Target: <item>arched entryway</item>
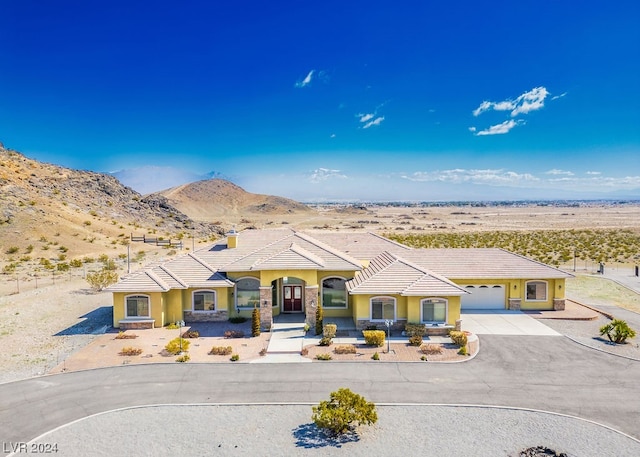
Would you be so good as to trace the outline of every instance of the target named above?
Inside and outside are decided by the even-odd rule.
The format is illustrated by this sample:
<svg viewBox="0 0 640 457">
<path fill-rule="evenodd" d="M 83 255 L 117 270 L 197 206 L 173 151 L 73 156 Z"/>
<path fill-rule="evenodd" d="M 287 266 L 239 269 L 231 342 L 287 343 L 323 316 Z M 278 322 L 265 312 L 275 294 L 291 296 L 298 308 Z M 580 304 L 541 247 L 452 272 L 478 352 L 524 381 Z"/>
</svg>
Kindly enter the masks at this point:
<svg viewBox="0 0 640 457">
<path fill-rule="evenodd" d="M 280 279 L 281 287 L 281 312 L 286 313 L 305 313 L 305 283 L 302 279 L 293 277 L 284 277 Z"/>
</svg>

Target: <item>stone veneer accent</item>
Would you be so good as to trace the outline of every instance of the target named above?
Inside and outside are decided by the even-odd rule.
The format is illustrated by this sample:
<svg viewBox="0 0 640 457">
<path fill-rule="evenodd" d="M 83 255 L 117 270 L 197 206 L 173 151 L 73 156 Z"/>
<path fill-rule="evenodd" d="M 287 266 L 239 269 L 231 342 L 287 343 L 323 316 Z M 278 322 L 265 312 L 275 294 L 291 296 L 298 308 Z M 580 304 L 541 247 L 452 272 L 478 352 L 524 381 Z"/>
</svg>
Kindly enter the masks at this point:
<svg viewBox="0 0 640 457">
<path fill-rule="evenodd" d="M 553 302 L 554 310 L 558 311 L 565 310 L 565 299 L 554 299 Z"/>
<path fill-rule="evenodd" d="M 523 301 L 519 298 L 510 298 L 509 301 L 509 309 L 512 310 L 520 310 L 521 308 L 521 301 Z"/>
<path fill-rule="evenodd" d="M 384 322 L 372 322 L 369 320 L 357 320 L 356 325 L 357 330 L 365 330 L 369 326 L 376 326 L 378 330 L 383 330 L 386 332 L 387 328 Z M 396 332 L 400 331 L 400 332 L 404 331 L 407 320 L 405 319 L 403 320 L 396 320 L 391 326 L 391 331 Z"/>
<path fill-rule="evenodd" d="M 316 320 L 316 312 L 318 304 L 318 293 L 319 285 L 313 285 L 311 286 L 305 286 L 305 301 L 304 305 L 305 317 L 305 321 L 309 326 L 311 328 L 315 328 Z"/>
<path fill-rule="evenodd" d="M 224 310 L 207 312 L 195 312 L 188 310 L 190 311 L 184 311 L 184 316 L 183 318 L 185 322 L 219 322 L 228 320 L 228 311 Z"/>
<path fill-rule="evenodd" d="M 132 321 L 123 320 L 119 322 L 119 327 L 121 330 L 142 329 L 150 329 L 154 328 L 155 320 L 151 319 L 146 320 Z"/>
<path fill-rule="evenodd" d="M 455 331 L 461 331 L 462 329 L 462 321 L 463 320 L 459 319 L 455 321 Z"/>
<path fill-rule="evenodd" d="M 260 306 L 259 304 L 260 313 L 261 331 L 270 331 L 273 324 L 272 296 L 272 290 L 271 286 L 260 286 Z"/>
</svg>

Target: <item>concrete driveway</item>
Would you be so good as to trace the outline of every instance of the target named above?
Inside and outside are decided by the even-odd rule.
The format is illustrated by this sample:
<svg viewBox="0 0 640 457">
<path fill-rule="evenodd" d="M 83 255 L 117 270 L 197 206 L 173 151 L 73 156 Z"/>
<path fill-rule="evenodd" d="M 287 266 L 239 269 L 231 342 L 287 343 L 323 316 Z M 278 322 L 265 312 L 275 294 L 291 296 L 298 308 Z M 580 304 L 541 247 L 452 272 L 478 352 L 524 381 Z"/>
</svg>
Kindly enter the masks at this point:
<svg viewBox="0 0 640 457">
<path fill-rule="evenodd" d="M 543 324 L 539 321 L 520 311 L 508 310 L 475 310 L 471 312 L 463 311 L 461 315 L 462 323 L 462 329 L 480 335 L 517 335 L 540 336 L 560 336 L 559 333 Z"/>
</svg>

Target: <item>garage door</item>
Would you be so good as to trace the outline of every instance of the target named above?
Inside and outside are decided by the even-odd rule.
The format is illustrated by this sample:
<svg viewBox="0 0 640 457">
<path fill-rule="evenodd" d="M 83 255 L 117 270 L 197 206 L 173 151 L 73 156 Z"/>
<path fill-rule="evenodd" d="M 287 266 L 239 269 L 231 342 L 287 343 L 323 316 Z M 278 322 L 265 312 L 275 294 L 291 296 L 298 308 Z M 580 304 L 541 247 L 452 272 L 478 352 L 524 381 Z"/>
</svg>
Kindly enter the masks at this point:
<svg viewBox="0 0 640 457">
<path fill-rule="evenodd" d="M 461 297 L 461 307 L 463 310 L 476 309 L 505 309 L 505 287 L 502 285 L 496 285 L 489 284 L 485 285 L 467 285 L 464 289 L 471 293 Z"/>
</svg>

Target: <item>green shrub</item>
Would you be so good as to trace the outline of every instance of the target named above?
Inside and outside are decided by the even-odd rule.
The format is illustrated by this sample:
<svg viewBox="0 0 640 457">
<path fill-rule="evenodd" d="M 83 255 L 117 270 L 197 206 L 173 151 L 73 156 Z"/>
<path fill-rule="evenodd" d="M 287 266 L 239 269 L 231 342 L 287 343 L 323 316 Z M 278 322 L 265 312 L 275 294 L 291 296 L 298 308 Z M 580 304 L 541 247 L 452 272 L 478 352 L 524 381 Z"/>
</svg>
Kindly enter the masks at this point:
<svg viewBox="0 0 640 457">
<path fill-rule="evenodd" d="M 468 339 L 466 334 L 462 331 L 450 331 L 449 335 L 453 343 L 460 347 L 464 347 L 467 345 Z"/>
<path fill-rule="evenodd" d="M 317 360 L 327 361 L 332 360 L 332 356 L 328 353 L 325 353 L 321 354 L 317 354 L 316 357 Z"/>
<path fill-rule="evenodd" d="M 132 356 L 139 355 L 143 352 L 142 349 L 131 347 L 123 347 L 121 351 L 120 350 L 119 355 L 124 356 Z"/>
<path fill-rule="evenodd" d="M 322 337 L 318 344 L 320 346 L 330 346 L 332 343 L 332 338 Z"/>
<path fill-rule="evenodd" d="M 321 335 L 323 332 L 323 308 L 321 303 L 319 302 L 316 309 L 316 314 L 315 331 L 316 335 Z"/>
<path fill-rule="evenodd" d="M 370 425 L 376 423 L 378 419 L 375 404 L 367 401 L 361 396 L 344 387 L 330 394 L 330 400 L 321 402 L 318 406 L 312 407 L 312 419 L 316 426 L 329 432 L 334 435 L 340 435 L 354 430 L 354 427 L 358 425 Z"/>
<path fill-rule="evenodd" d="M 230 361 L 235 362 L 239 360 L 240 358 L 239 354 L 234 354 L 230 357 Z"/>
<path fill-rule="evenodd" d="M 168 330 L 172 330 L 180 328 L 179 327 L 179 325 L 175 323 L 168 323 L 164 328 Z"/>
<path fill-rule="evenodd" d="M 377 361 L 380 360 L 380 357 L 378 352 L 375 352 L 372 357 L 372 359 Z"/>
<path fill-rule="evenodd" d="M 458 352 L 459 355 L 468 355 L 468 353 L 466 345 L 465 346 L 461 346 Z"/>
<path fill-rule="evenodd" d="M 183 355 L 178 357 L 176 360 L 176 362 L 183 363 L 187 362 L 190 360 L 190 356 L 187 354 L 183 354 Z"/>
<path fill-rule="evenodd" d="M 600 335 L 607 335 L 608 339 L 612 342 L 617 344 L 621 344 L 625 343 L 627 338 L 634 338 L 636 335 L 636 331 L 629 327 L 626 321 L 618 319 L 614 319 L 614 320 L 600 328 Z"/>
<path fill-rule="evenodd" d="M 247 318 L 240 316 L 236 316 L 229 318 L 229 322 L 234 324 L 238 324 L 246 322 Z"/>
<path fill-rule="evenodd" d="M 405 332 L 408 337 L 417 336 L 423 337 L 424 336 L 426 332 L 426 328 L 424 324 L 418 324 L 408 323 L 406 324 L 405 325 Z"/>
<path fill-rule="evenodd" d="M 7 249 L 6 249 L 5 253 L 9 255 L 17 253 L 19 250 L 20 249 L 16 246 L 12 246 Z"/>
<path fill-rule="evenodd" d="M 377 325 L 373 324 L 372 324 L 365 326 L 365 330 L 378 330 L 378 329 Z"/>
<path fill-rule="evenodd" d="M 355 345 L 351 344 L 348 344 L 344 345 L 337 345 L 334 350 L 334 353 L 339 354 L 354 354 L 356 353 L 356 349 Z"/>
<path fill-rule="evenodd" d="M 228 355 L 232 354 L 233 350 L 231 346 L 213 346 L 209 352 L 210 355 Z"/>
<path fill-rule="evenodd" d="M 337 325 L 335 324 L 325 324 L 323 327 L 323 337 L 327 338 L 332 339 L 334 338 L 337 332 Z"/>
<path fill-rule="evenodd" d="M 255 337 L 260 336 L 261 331 L 260 330 L 260 313 L 259 309 L 255 308 L 252 313 L 252 337 Z"/>
<path fill-rule="evenodd" d="M 177 355 L 182 351 L 188 351 L 190 345 L 189 341 L 179 337 L 172 340 L 165 346 L 165 350 L 171 354 Z"/>
<path fill-rule="evenodd" d="M 110 285 L 115 284 L 118 280 L 118 274 L 114 271 L 110 271 L 104 269 L 94 273 L 87 273 L 86 280 L 94 291 L 101 291 Z"/>
<path fill-rule="evenodd" d="M 365 340 L 365 344 L 367 345 L 381 347 L 385 344 L 385 332 L 381 330 L 365 330 L 362 332 Z"/>
<path fill-rule="evenodd" d="M 415 346 L 417 347 L 421 346 L 423 342 L 423 338 L 422 335 L 419 335 L 415 334 L 417 335 L 412 335 L 409 339 L 409 343 L 411 346 Z"/>
</svg>

